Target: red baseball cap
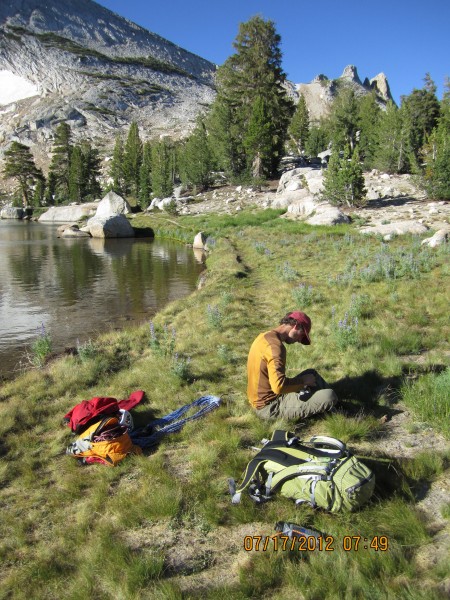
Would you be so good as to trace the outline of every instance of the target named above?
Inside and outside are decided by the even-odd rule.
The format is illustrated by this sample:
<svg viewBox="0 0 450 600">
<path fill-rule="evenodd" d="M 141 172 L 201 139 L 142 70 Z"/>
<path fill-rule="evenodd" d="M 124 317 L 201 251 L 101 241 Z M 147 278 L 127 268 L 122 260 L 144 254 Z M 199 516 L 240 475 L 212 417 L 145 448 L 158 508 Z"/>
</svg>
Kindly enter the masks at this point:
<svg viewBox="0 0 450 600">
<path fill-rule="evenodd" d="M 293 312 L 288 314 L 287 318 L 295 319 L 299 325 L 302 325 L 304 334 L 304 338 L 300 341 L 304 345 L 311 345 L 310 335 L 309 335 L 312 325 L 311 320 L 308 315 L 302 312 L 298 311 Z"/>
</svg>

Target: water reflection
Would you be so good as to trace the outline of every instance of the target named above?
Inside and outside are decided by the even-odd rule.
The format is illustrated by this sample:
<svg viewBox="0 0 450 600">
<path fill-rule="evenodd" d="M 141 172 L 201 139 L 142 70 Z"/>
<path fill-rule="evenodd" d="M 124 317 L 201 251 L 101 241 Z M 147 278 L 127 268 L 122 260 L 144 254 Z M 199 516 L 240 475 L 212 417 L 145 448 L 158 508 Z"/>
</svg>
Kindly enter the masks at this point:
<svg viewBox="0 0 450 600">
<path fill-rule="evenodd" d="M 206 260 L 206 253 L 204 250 L 197 248 L 193 248 L 193 250 L 194 256 L 197 262 L 201 264 L 204 264 Z"/>
<path fill-rule="evenodd" d="M 52 337 L 56 352 L 75 344 L 77 339 L 84 341 L 106 329 L 119 326 L 125 321 L 144 321 L 168 302 L 188 294 L 195 288 L 198 277 L 203 268 L 191 248 L 172 242 L 163 242 L 146 239 L 59 239 L 56 234 L 56 226 L 39 224 L 0 221 L 0 374 L 9 374 L 26 348 L 36 336 L 42 321 Z"/>
</svg>

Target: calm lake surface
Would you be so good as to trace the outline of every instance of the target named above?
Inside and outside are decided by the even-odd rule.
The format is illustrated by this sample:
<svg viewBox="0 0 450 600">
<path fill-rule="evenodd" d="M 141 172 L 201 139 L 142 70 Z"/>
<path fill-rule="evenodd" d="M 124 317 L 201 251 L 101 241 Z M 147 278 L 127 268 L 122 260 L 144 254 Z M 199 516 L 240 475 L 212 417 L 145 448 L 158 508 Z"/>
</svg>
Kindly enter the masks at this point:
<svg viewBox="0 0 450 600">
<path fill-rule="evenodd" d="M 174 242 L 145 239 L 61 239 L 57 237 L 57 225 L 3 220 L 0 224 L 0 376 L 11 376 L 19 367 L 32 343 L 39 335 L 42 325 L 52 338 L 54 352 L 60 351 L 93 338 L 99 333 L 112 329 L 119 329 L 131 322 L 143 323 L 170 301 L 187 295 L 195 289 L 199 275 L 204 268 L 201 256 L 195 254 L 192 248 Z"/>
</svg>

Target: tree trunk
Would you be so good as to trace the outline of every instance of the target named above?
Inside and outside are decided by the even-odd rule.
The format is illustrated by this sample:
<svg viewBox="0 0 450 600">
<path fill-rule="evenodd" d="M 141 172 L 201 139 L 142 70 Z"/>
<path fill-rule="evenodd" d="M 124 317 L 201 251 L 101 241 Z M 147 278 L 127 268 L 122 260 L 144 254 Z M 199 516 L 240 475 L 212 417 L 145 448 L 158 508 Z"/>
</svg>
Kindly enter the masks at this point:
<svg viewBox="0 0 450 600">
<path fill-rule="evenodd" d="M 252 164 L 252 176 L 254 179 L 258 179 L 261 177 L 262 173 L 261 171 L 262 167 L 262 162 L 261 157 L 259 152 L 257 152 Z"/>
</svg>

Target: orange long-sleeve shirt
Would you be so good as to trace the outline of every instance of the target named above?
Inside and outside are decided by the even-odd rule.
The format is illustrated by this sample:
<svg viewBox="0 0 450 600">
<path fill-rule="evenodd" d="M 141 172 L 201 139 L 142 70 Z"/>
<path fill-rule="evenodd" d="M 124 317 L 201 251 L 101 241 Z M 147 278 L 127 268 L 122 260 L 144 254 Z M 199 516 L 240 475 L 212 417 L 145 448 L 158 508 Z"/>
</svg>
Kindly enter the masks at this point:
<svg viewBox="0 0 450 600">
<path fill-rule="evenodd" d="M 249 401 L 254 408 L 259 409 L 268 404 L 281 394 L 298 391 L 303 388 L 303 384 L 296 378 L 289 378 L 285 376 L 286 356 L 286 349 L 278 333 L 272 330 L 258 335 L 251 347 L 249 352 L 247 366 L 248 381 L 247 394 Z"/>
</svg>

